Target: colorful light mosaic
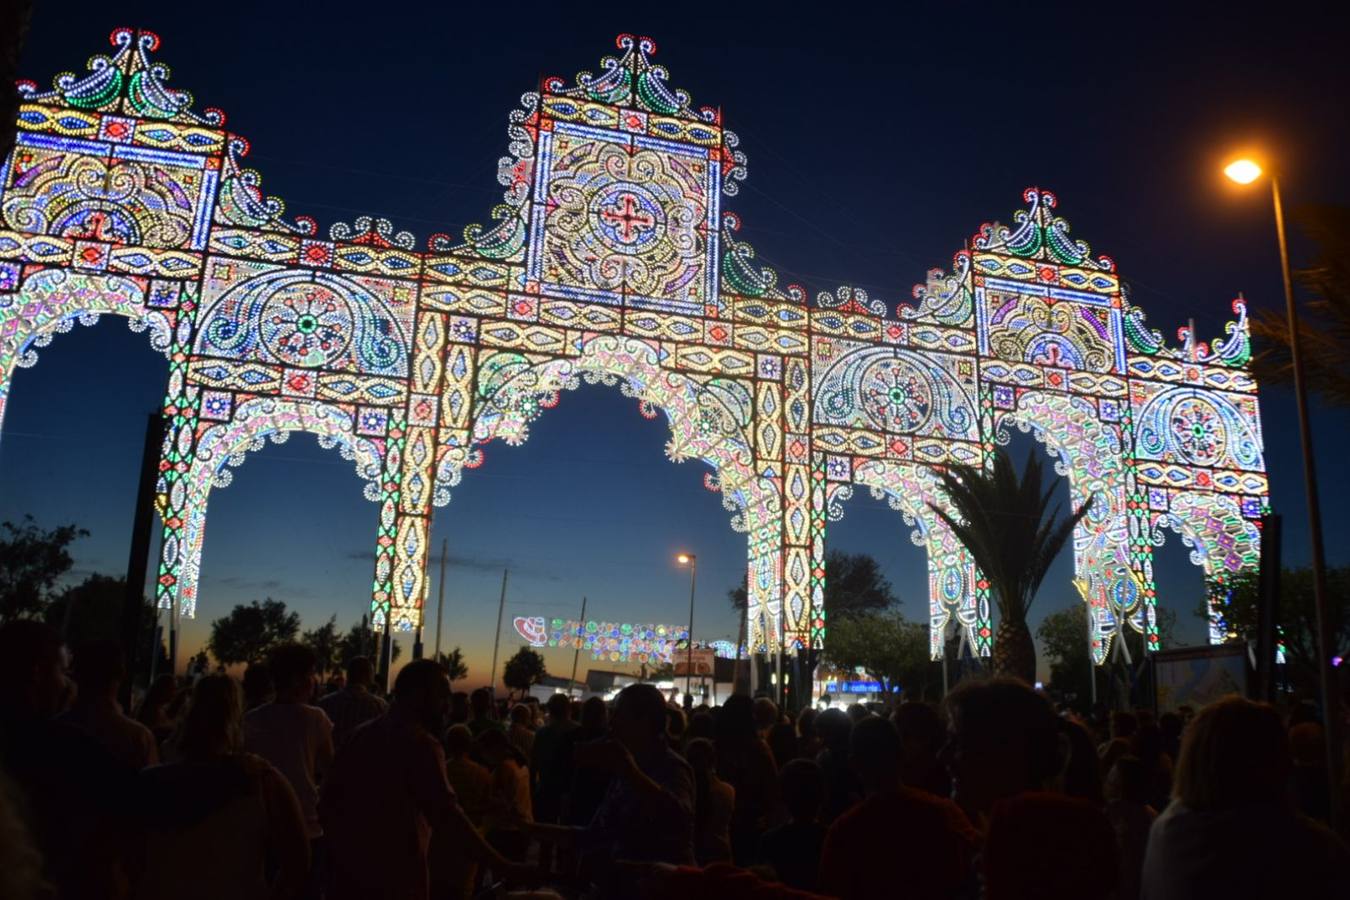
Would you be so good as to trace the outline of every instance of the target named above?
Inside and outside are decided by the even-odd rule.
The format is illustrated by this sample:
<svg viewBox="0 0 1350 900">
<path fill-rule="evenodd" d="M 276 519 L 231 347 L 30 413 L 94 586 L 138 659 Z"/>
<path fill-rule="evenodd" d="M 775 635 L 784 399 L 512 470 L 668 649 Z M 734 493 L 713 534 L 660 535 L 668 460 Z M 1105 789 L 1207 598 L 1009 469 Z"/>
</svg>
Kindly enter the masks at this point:
<svg viewBox="0 0 1350 900">
<path fill-rule="evenodd" d="M 932 270 L 910 304 L 894 306 L 848 286 L 810 296 L 760 263 L 725 204 L 747 174 L 746 158 L 717 108 L 697 107 L 655 62 L 652 40 L 623 34 L 596 73 L 544 78 L 508 118 L 508 150 L 497 175 L 505 192 L 488 225 L 417 241 L 381 218 L 334 224 L 323 238 L 313 218 L 291 216 L 246 163 L 250 144 L 170 82 L 154 33 L 120 28 L 84 75 L 60 75 L 50 91 L 22 82 L 18 142 L 0 174 L 0 416 L 15 366 L 29 366 L 53 335 L 106 313 L 127 317 L 170 361 L 157 507 L 164 527 L 157 600 L 194 614 L 208 499 L 252 449 L 303 430 L 351 458 L 376 508 L 373 622 L 407 630 L 422 622 L 431 513 L 484 458 L 485 443 L 526 441 L 531 423 L 582 382 L 612 385 L 670 424 L 669 458 L 701 461 L 747 543 L 750 648 L 820 649 L 826 637 L 824 556 L 827 528 L 856 484 L 890 500 L 928 553 L 933 653 L 954 624 L 974 654 L 988 653 L 992 635 L 987 584 L 927 504 L 946 502 L 933 473 L 951 463 L 979 464 L 1017 426 L 1044 441 L 1078 501 L 1100 497 L 1074 537 L 1076 583 L 1092 609 L 1095 657 L 1102 661 L 1125 626 L 1157 642 L 1152 552 L 1167 528 L 1180 533 L 1213 585 L 1256 567 L 1267 484 L 1244 304 L 1222 338 L 1208 345 L 1184 328 L 1174 349 L 1129 302 L 1114 262 L 1071 235 L 1051 192 L 1029 188 L 1011 225 L 983 225 L 945 271 Z M 555 622 L 517 620 L 522 636 L 631 659 L 660 658 L 687 636 L 676 627 Z"/>
</svg>

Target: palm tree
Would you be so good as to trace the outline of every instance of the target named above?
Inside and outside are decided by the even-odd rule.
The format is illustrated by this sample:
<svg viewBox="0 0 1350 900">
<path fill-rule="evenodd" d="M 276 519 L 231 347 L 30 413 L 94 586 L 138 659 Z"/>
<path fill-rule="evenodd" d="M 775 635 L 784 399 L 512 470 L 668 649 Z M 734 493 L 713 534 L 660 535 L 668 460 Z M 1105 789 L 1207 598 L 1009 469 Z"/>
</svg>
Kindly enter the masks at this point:
<svg viewBox="0 0 1350 900">
<path fill-rule="evenodd" d="M 1019 479 L 1005 450 L 995 450 L 991 471 L 957 465 L 938 475 L 955 516 L 932 504 L 928 504 L 966 548 L 989 585 L 1000 619 L 994 640 L 993 667 L 995 673 L 1015 676 L 1034 684 L 1036 664 L 1035 646 L 1027 621 L 1029 607 L 1052 562 L 1092 505 L 1092 497 L 1068 517 L 1060 518 L 1060 505 L 1050 508 L 1054 485 L 1043 487 L 1043 465 L 1038 454 L 1031 453 Z"/>
</svg>

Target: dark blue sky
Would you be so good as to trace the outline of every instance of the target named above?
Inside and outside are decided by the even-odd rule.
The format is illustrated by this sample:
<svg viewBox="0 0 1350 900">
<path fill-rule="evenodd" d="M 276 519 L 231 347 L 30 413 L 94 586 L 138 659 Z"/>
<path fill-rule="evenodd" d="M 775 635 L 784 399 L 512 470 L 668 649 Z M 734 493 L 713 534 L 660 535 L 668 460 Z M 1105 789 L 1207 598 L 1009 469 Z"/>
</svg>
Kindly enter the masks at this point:
<svg viewBox="0 0 1350 900">
<path fill-rule="evenodd" d="M 730 204 L 761 257 L 814 294 L 848 282 L 893 306 L 986 220 L 1008 220 L 1027 184 L 1054 189 L 1077 237 L 1115 258 L 1137 304 L 1167 336 L 1194 316 L 1205 339 L 1219 334 L 1232 296 L 1244 291 L 1253 308 L 1278 308 L 1282 294 L 1266 188 L 1234 191 L 1218 175 L 1230 149 L 1258 148 L 1281 160 L 1288 204 L 1350 201 L 1343 23 L 1288 7 L 1277 22 L 1158 9 L 1095 17 L 1083 6 L 1038 5 L 1035 19 L 971 4 L 817 19 L 777 3 L 766 10 L 688 7 L 686 17 L 577 5 L 440 10 L 338 4 L 238 4 L 208 15 L 200 5 L 161 3 L 39 3 L 20 71 L 40 84 L 105 49 L 112 28 L 132 24 L 158 31 L 174 85 L 227 112 L 229 128 L 249 138 L 266 190 L 327 226 L 363 214 L 383 215 L 421 238 L 486 220 L 501 191 L 494 178 L 509 112 L 541 76 L 595 68 L 621 30 L 652 35 L 673 82 L 701 105 L 720 105 L 749 158 L 749 178 Z M 489 445 L 486 466 L 469 473 L 434 525 L 434 544 L 450 539 L 446 641 L 465 644 L 479 676 L 487 667 L 502 565 L 512 566 L 508 614 L 571 615 L 587 593 L 594 618 L 677 622 L 687 614 L 687 579 L 668 562 L 674 550 L 688 546 L 700 555 L 699 637 L 725 637 L 736 624 L 722 596 L 740 577 L 744 546 L 696 464 L 664 461 L 665 423 L 645 421 L 617 391 L 586 387 L 544 415 L 523 448 Z M 94 533 L 76 549 L 80 571 L 123 570 L 144 413 L 159 403 L 166 366 L 122 321 L 59 335 L 35 368 L 18 373 L 0 447 L 0 515 L 80 522 Z M 300 434 L 254 455 L 211 503 L 198 620 L 184 631 L 190 645 L 232 604 L 270 595 L 294 604 L 311 624 L 334 613 L 345 627 L 367 604 L 376 511 L 347 463 Z M 923 559 L 897 514 L 860 493 L 831 532 L 830 545 L 879 557 L 914 618 L 925 615 Z M 1286 561 L 1307 561 L 1296 425 L 1287 391 L 1265 391 L 1262 412 L 1275 508 L 1286 515 Z M 1350 521 L 1340 461 L 1348 435 L 1344 413 L 1316 409 L 1330 558 L 1345 563 Z M 1161 599 L 1181 612 L 1180 635 L 1195 643 L 1203 632 L 1191 615 L 1202 581 L 1174 537 L 1159 554 Z M 1037 616 L 1073 601 L 1063 564 L 1044 587 Z M 504 627 L 504 654 L 519 643 Z"/>
</svg>

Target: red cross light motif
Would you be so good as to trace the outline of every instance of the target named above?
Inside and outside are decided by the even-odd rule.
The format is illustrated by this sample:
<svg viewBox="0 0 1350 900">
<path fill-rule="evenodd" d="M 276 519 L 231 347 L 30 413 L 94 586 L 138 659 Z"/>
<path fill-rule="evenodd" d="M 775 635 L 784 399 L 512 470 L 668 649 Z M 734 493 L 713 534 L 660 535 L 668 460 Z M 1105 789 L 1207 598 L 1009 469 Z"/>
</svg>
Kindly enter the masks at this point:
<svg viewBox="0 0 1350 900">
<path fill-rule="evenodd" d="M 602 209 L 600 213 L 601 218 L 618 229 L 620 239 L 626 243 L 632 243 L 638 236 L 638 229 L 652 229 L 656 224 L 653 217 L 639 208 L 637 199 L 633 194 L 625 193 L 615 198 L 614 207 Z"/>
</svg>

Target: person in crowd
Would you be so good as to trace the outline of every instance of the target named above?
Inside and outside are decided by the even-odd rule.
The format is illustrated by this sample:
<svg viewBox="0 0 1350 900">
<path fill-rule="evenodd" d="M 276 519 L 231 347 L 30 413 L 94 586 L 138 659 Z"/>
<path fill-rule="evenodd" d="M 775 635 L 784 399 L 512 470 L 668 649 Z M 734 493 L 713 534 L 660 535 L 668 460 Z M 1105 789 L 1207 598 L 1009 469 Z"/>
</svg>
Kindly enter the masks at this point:
<svg viewBox="0 0 1350 900">
<path fill-rule="evenodd" d="M 768 732 L 767 741 L 776 764 L 779 769 L 798 757 L 798 740 L 796 730 L 793 724 L 785 721 L 781 721 L 771 727 Z"/>
<path fill-rule="evenodd" d="M 1113 900 L 1119 867 L 1112 829 L 1101 811 L 1084 800 L 1057 793 L 1028 791 L 998 800 L 990 816 L 983 847 L 980 866 L 985 900 L 1008 900 L 1026 898 L 1041 900 Z"/>
<path fill-rule="evenodd" d="M 492 692 L 487 688 L 477 688 L 470 696 L 470 708 L 471 712 L 468 727 L 476 739 L 489 729 L 504 730 L 502 724 L 495 716 L 493 712 Z"/>
<path fill-rule="evenodd" d="M 1098 810 L 1104 807 L 1102 772 L 1093 738 L 1084 725 L 1074 718 L 1059 717 L 1057 721 L 1061 738 L 1063 760 L 1059 774 L 1052 781 L 1053 788 L 1063 794 L 1083 800 Z"/>
<path fill-rule="evenodd" d="M 1129 739 L 1129 754 L 1139 759 L 1148 775 L 1151 805 L 1158 809 L 1166 807 L 1171 791 L 1171 784 L 1174 765 L 1173 760 L 1164 753 L 1162 732 L 1150 714 L 1146 719 L 1141 717 L 1138 726 Z M 1103 766 L 1103 771 L 1109 771 L 1108 767 Z"/>
<path fill-rule="evenodd" d="M 860 800 L 862 796 L 861 786 L 849 760 L 849 748 L 853 724 L 847 714 L 839 709 L 831 708 L 822 712 L 816 719 L 816 729 L 822 743 L 822 748 L 815 758 L 821 769 L 825 784 L 825 802 L 821 815 L 821 823 L 827 827 L 840 815 Z"/>
<path fill-rule="evenodd" d="M 721 707 L 716 723 L 717 772 L 734 788 L 736 800 L 731 829 L 733 857 L 737 865 L 748 865 L 753 858 L 759 835 L 770 825 L 779 808 L 777 769 L 772 753 L 758 730 L 755 712 L 769 708 L 743 695 L 733 695 Z M 775 707 L 772 716 L 778 716 Z"/>
<path fill-rule="evenodd" d="M 1296 808 L 1307 817 L 1325 823 L 1330 819 L 1330 796 L 1325 754 L 1324 733 L 1321 724 L 1316 722 L 1301 722 L 1289 728 L 1288 737 L 1292 766 L 1290 780 L 1290 788 Z"/>
<path fill-rule="evenodd" d="M 519 877 L 526 874 L 487 844 L 457 802 L 447 780 L 445 756 L 439 740 L 451 691 L 446 669 L 434 660 L 425 659 L 406 664 L 395 679 L 393 703 L 384 715 L 356 732 L 324 781 L 319 810 L 331 852 L 328 900 L 427 900 L 429 892 L 427 849 L 432 829 L 447 829 L 447 840 L 465 847 L 474 859 L 489 866 L 496 875 Z"/>
<path fill-rule="evenodd" d="M 311 704 L 317 685 L 317 658 L 312 649 L 299 643 L 287 643 L 276 646 L 269 656 L 268 664 L 276 688 L 275 699 L 245 713 L 245 749 L 266 759 L 288 779 L 299 801 L 310 841 L 313 872 L 307 891 L 307 896 L 317 896 L 321 889 L 326 856 L 320 843 L 323 833 L 317 809 L 319 783 L 332 764 L 334 753 L 331 722 L 323 710 Z"/>
<path fill-rule="evenodd" d="M 1106 778 L 1105 791 L 1107 800 L 1105 812 L 1114 832 L 1119 856 L 1118 900 L 1137 900 L 1140 893 L 1140 881 L 1148 834 L 1158 812 L 1149 804 L 1149 780 L 1147 771 L 1141 761 L 1131 755 L 1118 759 Z"/>
<path fill-rule="evenodd" d="M 335 751 L 344 747 L 358 727 L 384 714 L 387 709 L 386 701 L 372 693 L 375 671 L 374 663 L 367 657 L 357 656 L 347 661 L 345 686 L 322 697 L 318 703 L 333 725 L 332 739 Z"/>
<path fill-rule="evenodd" d="M 848 900 L 887 896 L 895 890 L 898 878 L 902 879 L 907 900 L 950 897 L 971 883 L 971 871 L 979 836 L 959 808 L 952 802 L 901 784 L 902 744 L 892 721 L 873 715 L 854 725 L 850 743 L 850 759 L 864 787 L 865 799 L 833 822 L 827 833 L 820 862 L 819 885 L 822 893 Z"/>
<path fill-rule="evenodd" d="M 761 696 L 754 699 L 753 704 L 753 717 L 755 726 L 760 736 L 767 742 L 771 728 L 780 722 L 780 717 L 777 705 L 768 697 Z"/>
<path fill-rule="evenodd" d="M 640 863 L 657 862 L 685 865 L 694 863 L 693 823 L 695 799 L 694 775 L 689 765 L 668 747 L 665 738 L 665 699 L 657 688 L 640 682 L 624 688 L 615 700 L 610 737 L 578 747 L 576 765 L 606 772 L 610 780 L 604 799 L 590 824 L 580 829 L 535 824 L 535 834 L 555 843 L 602 851 L 605 859 Z M 632 879 L 616 867 L 599 876 L 603 897 L 633 897 Z"/>
<path fill-rule="evenodd" d="M 293 788 L 276 768 L 260 757 L 243 751 L 243 702 L 239 687 L 229 675 L 203 675 L 193 688 L 190 704 L 177 741 L 177 760 L 142 771 L 136 782 L 137 848 L 131 868 L 137 900 L 168 900 L 189 894 L 196 900 L 229 900 L 246 897 L 299 898 L 309 872 L 309 846 L 305 822 Z"/>
<path fill-rule="evenodd" d="M 248 665 L 244 673 L 242 686 L 246 713 L 264 704 L 272 701 L 275 695 L 275 685 L 271 670 L 267 663 L 262 661 L 254 661 Z"/>
<path fill-rule="evenodd" d="M 859 722 L 874 715 L 861 703 L 856 702 L 849 704 L 846 710 L 846 714 L 854 725 Z"/>
<path fill-rule="evenodd" d="M 816 709 L 808 707 L 799 714 L 796 724 L 796 729 L 798 737 L 798 754 L 802 759 L 814 760 L 823 747 L 816 731 L 815 724 L 818 713 Z"/>
<path fill-rule="evenodd" d="M 942 754 L 953 782 L 953 798 L 976 826 L 982 830 L 996 802 L 1027 791 L 1041 791 L 1064 768 L 1059 721 L 1047 699 L 1016 678 L 995 678 L 962 683 L 947 696 L 948 740 Z"/>
<path fill-rule="evenodd" d="M 686 734 L 687 741 L 701 738 L 710 741 L 714 741 L 716 734 L 715 718 L 710 710 L 696 710 L 690 718 Z"/>
<path fill-rule="evenodd" d="M 478 755 L 491 767 L 492 775 L 489 807 L 484 819 L 484 829 L 488 841 L 510 860 L 523 861 L 528 847 L 528 837 L 523 829 L 533 821 L 529 774 L 526 758 L 503 731 L 489 728 L 476 740 Z"/>
<path fill-rule="evenodd" d="M 900 736 L 902 749 L 901 766 L 901 781 L 907 786 L 944 798 L 950 797 L 950 778 L 939 759 L 939 753 L 945 738 L 945 727 L 936 709 L 927 703 L 907 701 L 896 707 L 891 717 Z"/>
<path fill-rule="evenodd" d="M 1150 831 L 1143 865 L 1141 899 L 1148 900 L 1201 897 L 1342 897 L 1350 867 L 1350 849 L 1328 829 L 1298 814 L 1287 795 L 1291 764 L 1288 739 L 1278 715 L 1272 707 L 1233 696 L 1202 708 L 1187 727 L 1175 772 L 1171 803 L 1156 819 Z"/>
<path fill-rule="evenodd" d="M 18 788 L 0 771 L 0 896 L 10 900 L 42 900 L 51 896 L 53 888 L 42 876 L 43 863 L 42 856 L 19 813 L 20 795 Z"/>
<path fill-rule="evenodd" d="M 688 719 L 684 710 L 668 704 L 666 710 L 666 740 L 671 749 L 678 753 L 683 752 L 686 736 Z"/>
<path fill-rule="evenodd" d="M 110 639 L 88 641 L 78 647 L 74 656 L 73 675 L 78 689 L 74 705 L 60 717 L 61 721 L 87 732 L 119 761 L 135 770 L 158 762 L 158 748 L 152 732 L 143 724 L 125 715 L 118 700 L 118 691 L 126 676 L 125 659 L 120 643 Z"/>
<path fill-rule="evenodd" d="M 699 865 L 731 861 L 730 826 L 735 804 L 734 787 L 718 778 L 716 771 L 716 751 L 711 741 L 699 737 L 690 741 L 684 756 L 693 771 L 695 791 L 694 819 L 695 857 Z"/>
<path fill-rule="evenodd" d="M 30 620 L 13 620 L 0 627 L 0 767 L 15 782 L 26 830 L 43 857 L 43 877 L 66 900 L 115 896 L 117 886 L 124 878 L 117 847 L 133 800 L 134 769 L 121 762 L 86 732 L 53 718 L 62 710 L 67 690 L 64 649 L 59 634 L 47 624 Z"/>
<path fill-rule="evenodd" d="M 450 726 L 445 735 L 446 777 L 459 805 L 472 825 L 481 833 L 490 802 L 492 787 L 492 772 L 473 759 L 474 741 L 472 734 L 464 724 Z M 435 828 L 432 833 L 428 849 L 428 864 L 431 896 L 440 900 L 467 900 L 472 894 L 477 875 L 477 864 L 468 847 L 456 840 L 454 828 Z"/>
<path fill-rule="evenodd" d="M 157 747 L 162 747 L 175 730 L 176 723 L 169 713 L 169 708 L 178 693 L 174 675 L 165 673 L 156 677 L 147 690 L 136 716 L 137 720 L 151 731 Z"/>
<path fill-rule="evenodd" d="M 1098 747 L 1098 754 L 1102 770 L 1108 771 L 1118 757 L 1131 753 L 1130 740 L 1138 729 L 1138 720 L 1134 713 L 1124 710 L 1116 710 L 1111 712 L 1109 720 L 1110 726 L 1110 738 Z"/>
<path fill-rule="evenodd" d="M 603 699 L 592 696 L 582 704 L 579 727 L 568 734 L 564 742 L 563 754 L 573 762 L 573 778 L 563 813 L 563 824 L 574 826 L 584 826 L 591 822 L 607 790 L 610 778 L 608 773 L 599 768 L 576 766 L 576 760 L 583 747 L 605 738 L 607 723 L 607 711 Z"/>
<path fill-rule="evenodd" d="M 467 725 L 470 720 L 469 694 L 461 691 L 454 691 L 451 696 L 449 712 L 447 718 L 447 724 L 452 727 L 456 725 Z"/>
<path fill-rule="evenodd" d="M 509 741 L 526 761 L 531 758 L 535 739 L 535 731 L 533 721 L 533 713 L 530 706 L 522 703 L 512 707 L 510 714 L 510 724 L 506 733 Z"/>
<path fill-rule="evenodd" d="M 819 877 L 819 865 L 826 832 L 818 820 L 825 796 L 824 778 L 819 766 L 813 760 L 797 759 L 788 763 L 779 772 L 780 789 L 790 820 L 765 832 L 759 840 L 757 857 L 759 861 L 772 867 L 779 880 L 790 887 L 806 891 L 816 891 Z"/>
<path fill-rule="evenodd" d="M 572 719 L 570 698 L 562 694 L 555 694 L 546 702 L 547 722 L 536 733 L 530 761 L 530 768 L 533 785 L 534 816 L 537 821 L 552 824 L 560 823 L 564 798 L 570 786 L 573 770 L 568 737 L 578 726 Z"/>
<path fill-rule="evenodd" d="M 1162 738 L 1162 750 L 1174 763 L 1179 757 L 1180 745 L 1184 724 L 1182 717 L 1177 712 L 1166 712 L 1158 716 L 1158 725 Z"/>
</svg>

